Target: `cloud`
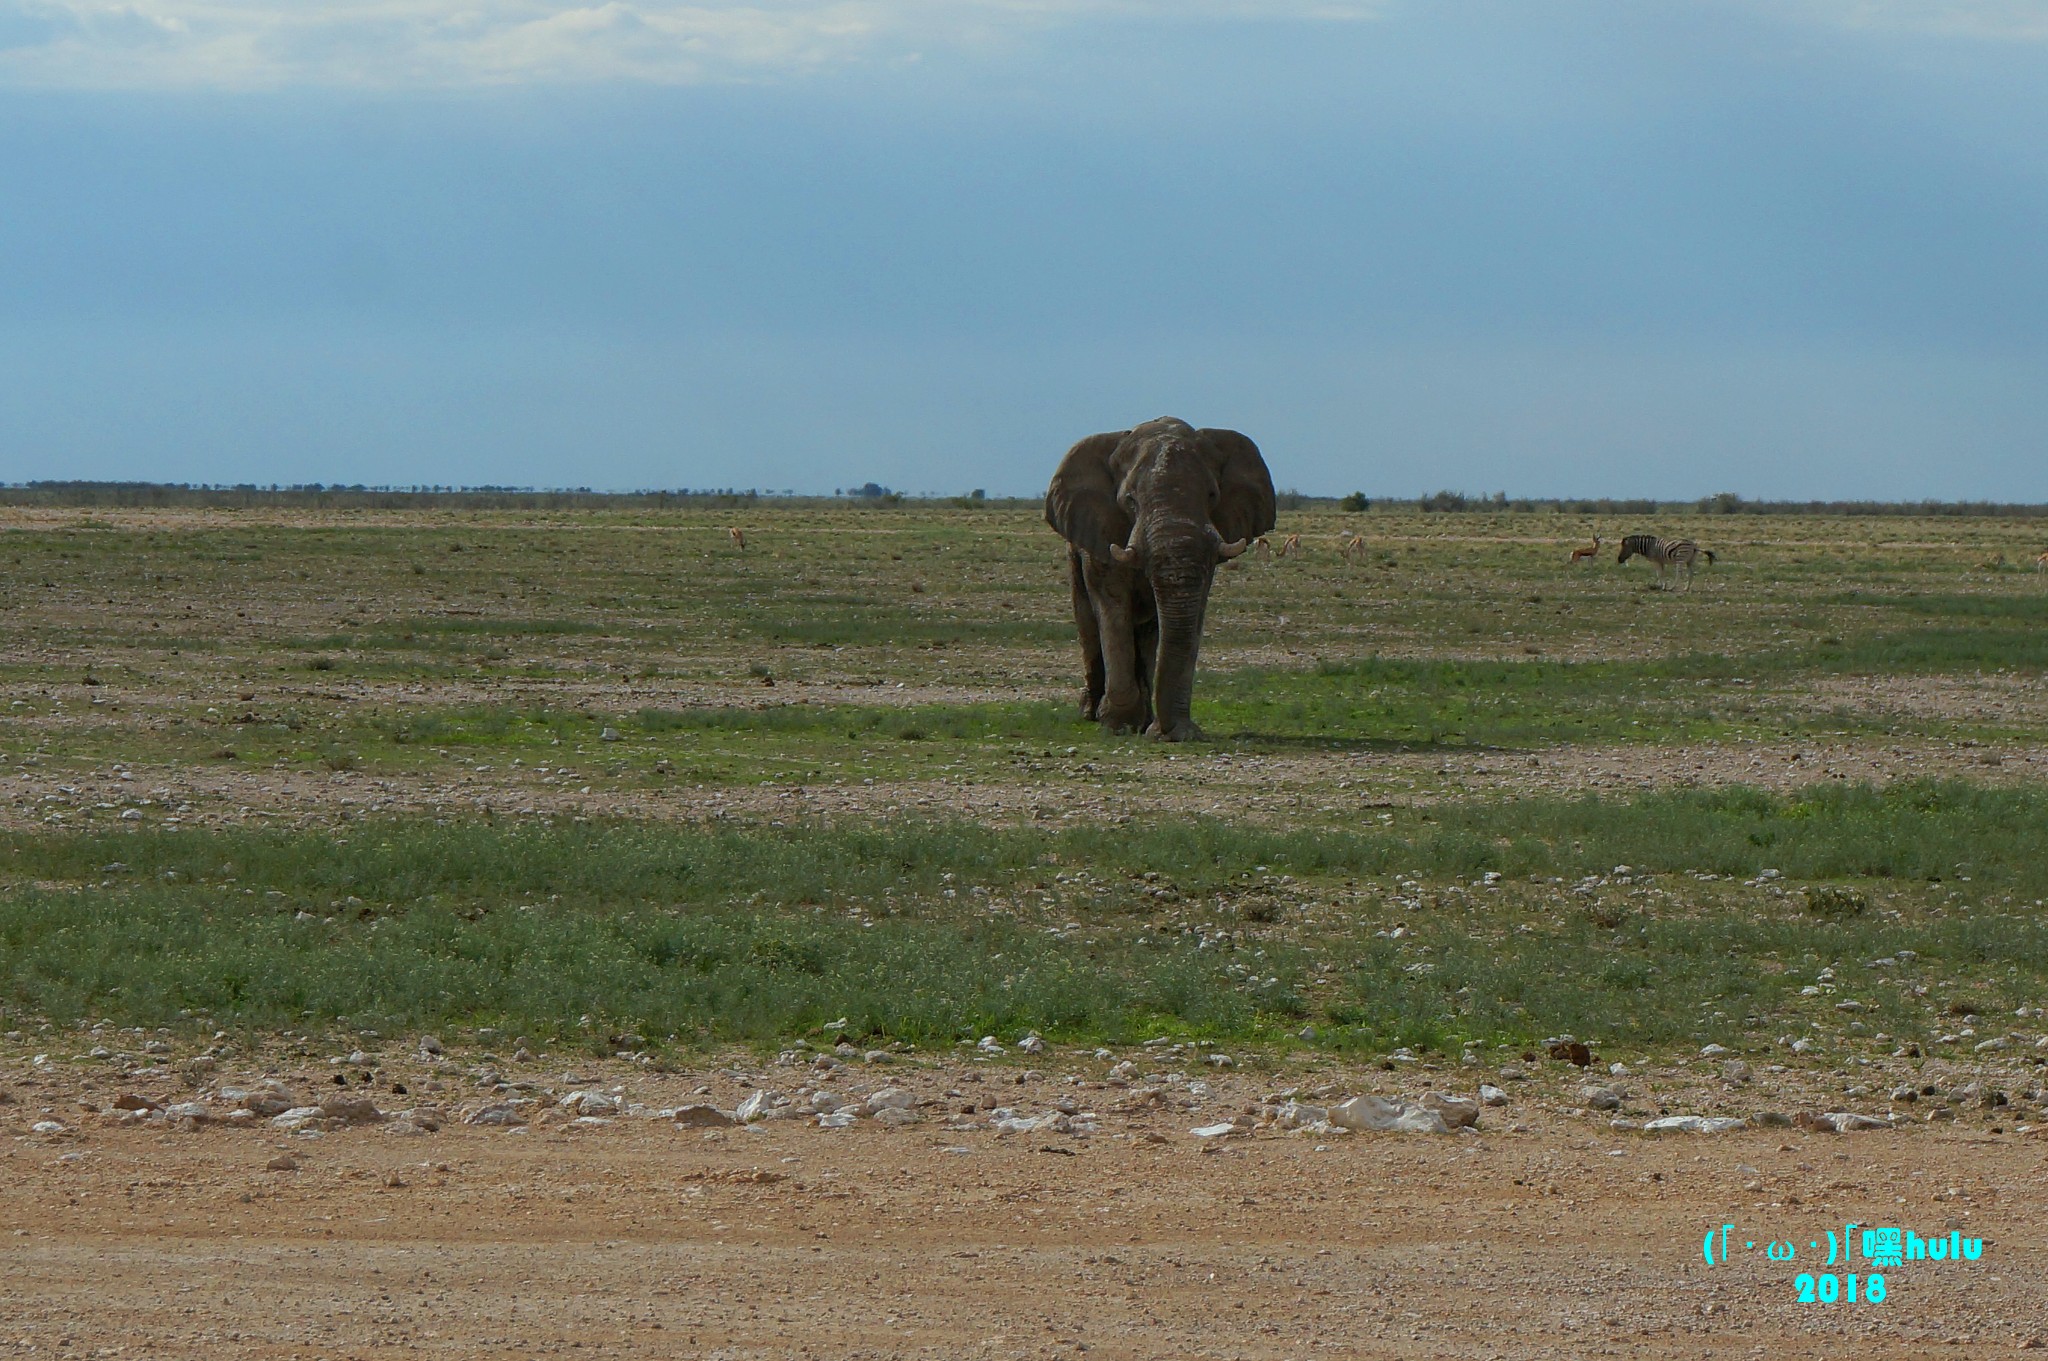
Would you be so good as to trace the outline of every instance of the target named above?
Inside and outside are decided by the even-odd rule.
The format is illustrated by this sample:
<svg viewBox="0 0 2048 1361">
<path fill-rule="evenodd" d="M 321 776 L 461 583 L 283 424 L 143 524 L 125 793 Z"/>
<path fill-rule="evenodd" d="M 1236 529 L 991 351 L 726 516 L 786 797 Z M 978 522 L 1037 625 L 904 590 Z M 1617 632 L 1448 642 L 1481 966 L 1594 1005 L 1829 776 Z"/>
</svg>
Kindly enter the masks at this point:
<svg viewBox="0 0 2048 1361">
<path fill-rule="evenodd" d="M 926 51 L 1100 19 L 1345 21 L 1373 17 L 1378 0 L 885 0 L 757 0 L 753 4 L 628 0 L 580 4 L 532 0 L 0 0 L 0 86 L 58 88 L 452 87 L 559 83 L 705 83 L 769 79 L 852 63 L 913 59 Z"/>
</svg>

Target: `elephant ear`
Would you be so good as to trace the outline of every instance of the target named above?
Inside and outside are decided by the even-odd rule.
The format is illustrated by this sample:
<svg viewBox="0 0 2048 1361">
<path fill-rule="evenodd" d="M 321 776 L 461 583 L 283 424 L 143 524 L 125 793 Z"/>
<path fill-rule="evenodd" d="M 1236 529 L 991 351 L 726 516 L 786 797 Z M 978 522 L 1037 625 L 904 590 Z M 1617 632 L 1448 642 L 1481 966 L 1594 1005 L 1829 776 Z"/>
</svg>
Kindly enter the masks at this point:
<svg viewBox="0 0 2048 1361">
<path fill-rule="evenodd" d="M 1045 501 L 1045 521 L 1070 543 L 1098 561 L 1110 561 L 1110 546 L 1127 542 L 1133 524 L 1116 500 L 1117 482 L 1110 465 L 1110 457 L 1129 431 L 1118 431 L 1089 436 L 1075 444 L 1064 457 L 1051 482 Z"/>
<path fill-rule="evenodd" d="M 1255 443 L 1238 431 L 1210 428 L 1197 432 L 1210 456 L 1210 464 L 1218 482 L 1218 495 L 1212 514 L 1212 521 L 1224 543 L 1255 538 L 1270 532 L 1276 521 L 1276 499 L 1269 471 Z"/>
</svg>

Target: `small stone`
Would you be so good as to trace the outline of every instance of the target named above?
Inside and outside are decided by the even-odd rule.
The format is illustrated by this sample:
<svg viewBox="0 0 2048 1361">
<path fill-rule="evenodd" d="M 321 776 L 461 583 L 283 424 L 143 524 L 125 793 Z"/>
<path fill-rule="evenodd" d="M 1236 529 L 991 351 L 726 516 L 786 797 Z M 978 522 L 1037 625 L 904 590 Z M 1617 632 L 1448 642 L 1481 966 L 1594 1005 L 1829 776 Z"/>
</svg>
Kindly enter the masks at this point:
<svg viewBox="0 0 2048 1361">
<path fill-rule="evenodd" d="M 1752 1072 L 1748 1064 L 1740 1060 L 1732 1060 L 1722 1065 L 1721 1073 L 1724 1081 L 1735 1084 L 1748 1083 L 1752 1078 Z"/>
<path fill-rule="evenodd" d="M 1476 1125 L 1479 1117 L 1480 1105 L 1471 1099 L 1432 1092 L 1424 1095 L 1421 1101 L 1422 1108 L 1435 1112 L 1447 1127 L 1453 1130 Z"/>
<path fill-rule="evenodd" d="M 386 1173 L 381 1183 L 388 1188 L 404 1188 L 407 1184 L 400 1172 L 395 1169 Z"/>
<path fill-rule="evenodd" d="M 741 1123 L 752 1123 L 760 1120 L 776 1118 L 791 1107 L 780 1094 L 767 1089 L 757 1089 L 740 1102 L 735 1112 L 736 1120 Z"/>
<path fill-rule="evenodd" d="M 154 1111 L 162 1109 L 159 1104 L 148 1099 L 132 1093 L 125 1093 L 116 1097 L 112 1103 L 112 1109 L 127 1111 Z"/>
<path fill-rule="evenodd" d="M 874 1113 L 874 1122 L 886 1128 L 900 1128 L 921 1122 L 922 1116 L 915 1110 L 891 1107 L 883 1109 Z"/>
<path fill-rule="evenodd" d="M 1551 1058 L 1569 1062 L 1578 1067 L 1583 1068 L 1589 1066 L 1593 1060 L 1589 1047 L 1581 1041 L 1560 1041 L 1549 1046 L 1548 1053 Z"/>
<path fill-rule="evenodd" d="M 513 1126 L 526 1124 L 526 1118 L 516 1105 L 508 1102 L 489 1105 L 465 1117 L 465 1123 L 477 1126 Z"/>
<path fill-rule="evenodd" d="M 1045 1041 L 1035 1031 L 1026 1034 L 1017 1044 L 1017 1048 L 1026 1054 L 1036 1054 L 1044 1052 L 1046 1048 Z"/>
<path fill-rule="evenodd" d="M 44 1120 L 33 1123 L 30 1128 L 32 1133 L 44 1136 L 56 1136 L 63 1135 L 69 1132 L 61 1123 L 51 1120 Z"/>
<path fill-rule="evenodd" d="M 1234 1123 L 1225 1122 L 1195 1128 L 1189 1132 L 1196 1137 L 1208 1139 L 1225 1137 L 1238 1132 L 1238 1128 Z"/>
<path fill-rule="evenodd" d="M 1521 1081 L 1527 1079 L 1527 1071 L 1518 1064 L 1505 1064 L 1499 1070 L 1499 1076 L 1504 1081 Z"/>
<path fill-rule="evenodd" d="M 857 1115 L 851 1110 L 833 1111 L 817 1115 L 817 1123 L 820 1128 L 827 1129 L 845 1128 L 856 1123 Z"/>
<path fill-rule="evenodd" d="M 1479 1098 L 1482 1105 L 1490 1107 L 1499 1107 L 1507 1105 L 1509 1100 L 1508 1095 L 1502 1088 L 1488 1084 L 1482 1084 L 1479 1088 Z"/>
<path fill-rule="evenodd" d="M 165 1107 L 165 1115 L 172 1120 L 187 1120 L 197 1123 L 204 1123 L 213 1118 L 213 1110 L 203 1102 L 179 1102 Z"/>
<path fill-rule="evenodd" d="M 674 1122 L 678 1128 L 723 1128 L 739 1123 L 734 1116 L 708 1104 L 692 1104 L 677 1109 L 674 1115 Z"/>
<path fill-rule="evenodd" d="M 441 1041 L 431 1033 L 420 1036 L 417 1046 L 418 1052 L 424 1055 L 433 1056 L 441 1056 L 444 1052 L 444 1047 Z"/>
<path fill-rule="evenodd" d="M 1578 1094 L 1581 1101 L 1589 1108 L 1596 1111 L 1609 1111 L 1618 1109 L 1622 1102 L 1622 1093 L 1613 1087 L 1605 1086 L 1587 1086 L 1581 1088 Z"/>
<path fill-rule="evenodd" d="M 617 742 L 622 740 L 622 734 L 614 727 L 607 726 L 601 729 L 600 740 L 606 742 Z"/>
<path fill-rule="evenodd" d="M 266 1170 L 277 1172 L 289 1172 L 296 1171 L 300 1165 L 297 1159 L 289 1153 L 281 1153 L 269 1160 L 265 1165 Z"/>
<path fill-rule="evenodd" d="M 1700 1050 L 1701 1056 L 1710 1058 L 1725 1055 L 1731 1052 L 1728 1048 L 1717 1043 L 1710 1043 Z"/>
</svg>

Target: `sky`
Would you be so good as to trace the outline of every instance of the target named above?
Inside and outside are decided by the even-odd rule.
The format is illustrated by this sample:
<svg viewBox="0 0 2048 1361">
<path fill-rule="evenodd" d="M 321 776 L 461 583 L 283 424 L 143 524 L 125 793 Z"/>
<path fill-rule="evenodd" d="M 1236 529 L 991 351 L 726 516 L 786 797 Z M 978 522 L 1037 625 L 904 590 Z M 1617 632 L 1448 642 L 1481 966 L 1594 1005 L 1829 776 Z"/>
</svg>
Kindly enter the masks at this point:
<svg viewBox="0 0 2048 1361">
<path fill-rule="evenodd" d="M 2048 500 L 2048 0 L 777 0 L 566 4 L 548 0 L 0 0 L 0 482 L 81 478 L 211 483 L 749 488 L 817 493 L 874 481 L 907 491 L 1035 496 L 1074 439 L 1166 414 L 1250 433 L 1284 489 L 1410 496 L 1442 488 L 1508 495 Z"/>
</svg>

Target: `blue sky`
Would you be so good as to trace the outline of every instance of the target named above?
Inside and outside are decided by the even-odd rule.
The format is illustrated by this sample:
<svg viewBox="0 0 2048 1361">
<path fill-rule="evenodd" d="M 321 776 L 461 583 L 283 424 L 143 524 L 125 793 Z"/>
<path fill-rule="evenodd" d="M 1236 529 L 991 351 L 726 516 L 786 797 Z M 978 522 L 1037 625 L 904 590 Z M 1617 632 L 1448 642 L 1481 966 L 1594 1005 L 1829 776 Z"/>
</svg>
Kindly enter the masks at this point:
<svg viewBox="0 0 2048 1361">
<path fill-rule="evenodd" d="M 1310 3 L 1306 0 L 762 0 L 752 5 L 481 0 L 0 0 L 0 480 L 75 477 L 208 481 L 832 488 L 874 480 L 913 490 L 1035 494 L 1073 438 L 1168 413 L 1250 432 L 1286 487 L 1407 495 L 1443 487 L 1514 494 L 2048 499 L 2048 0 L 1731 0 Z"/>
</svg>

